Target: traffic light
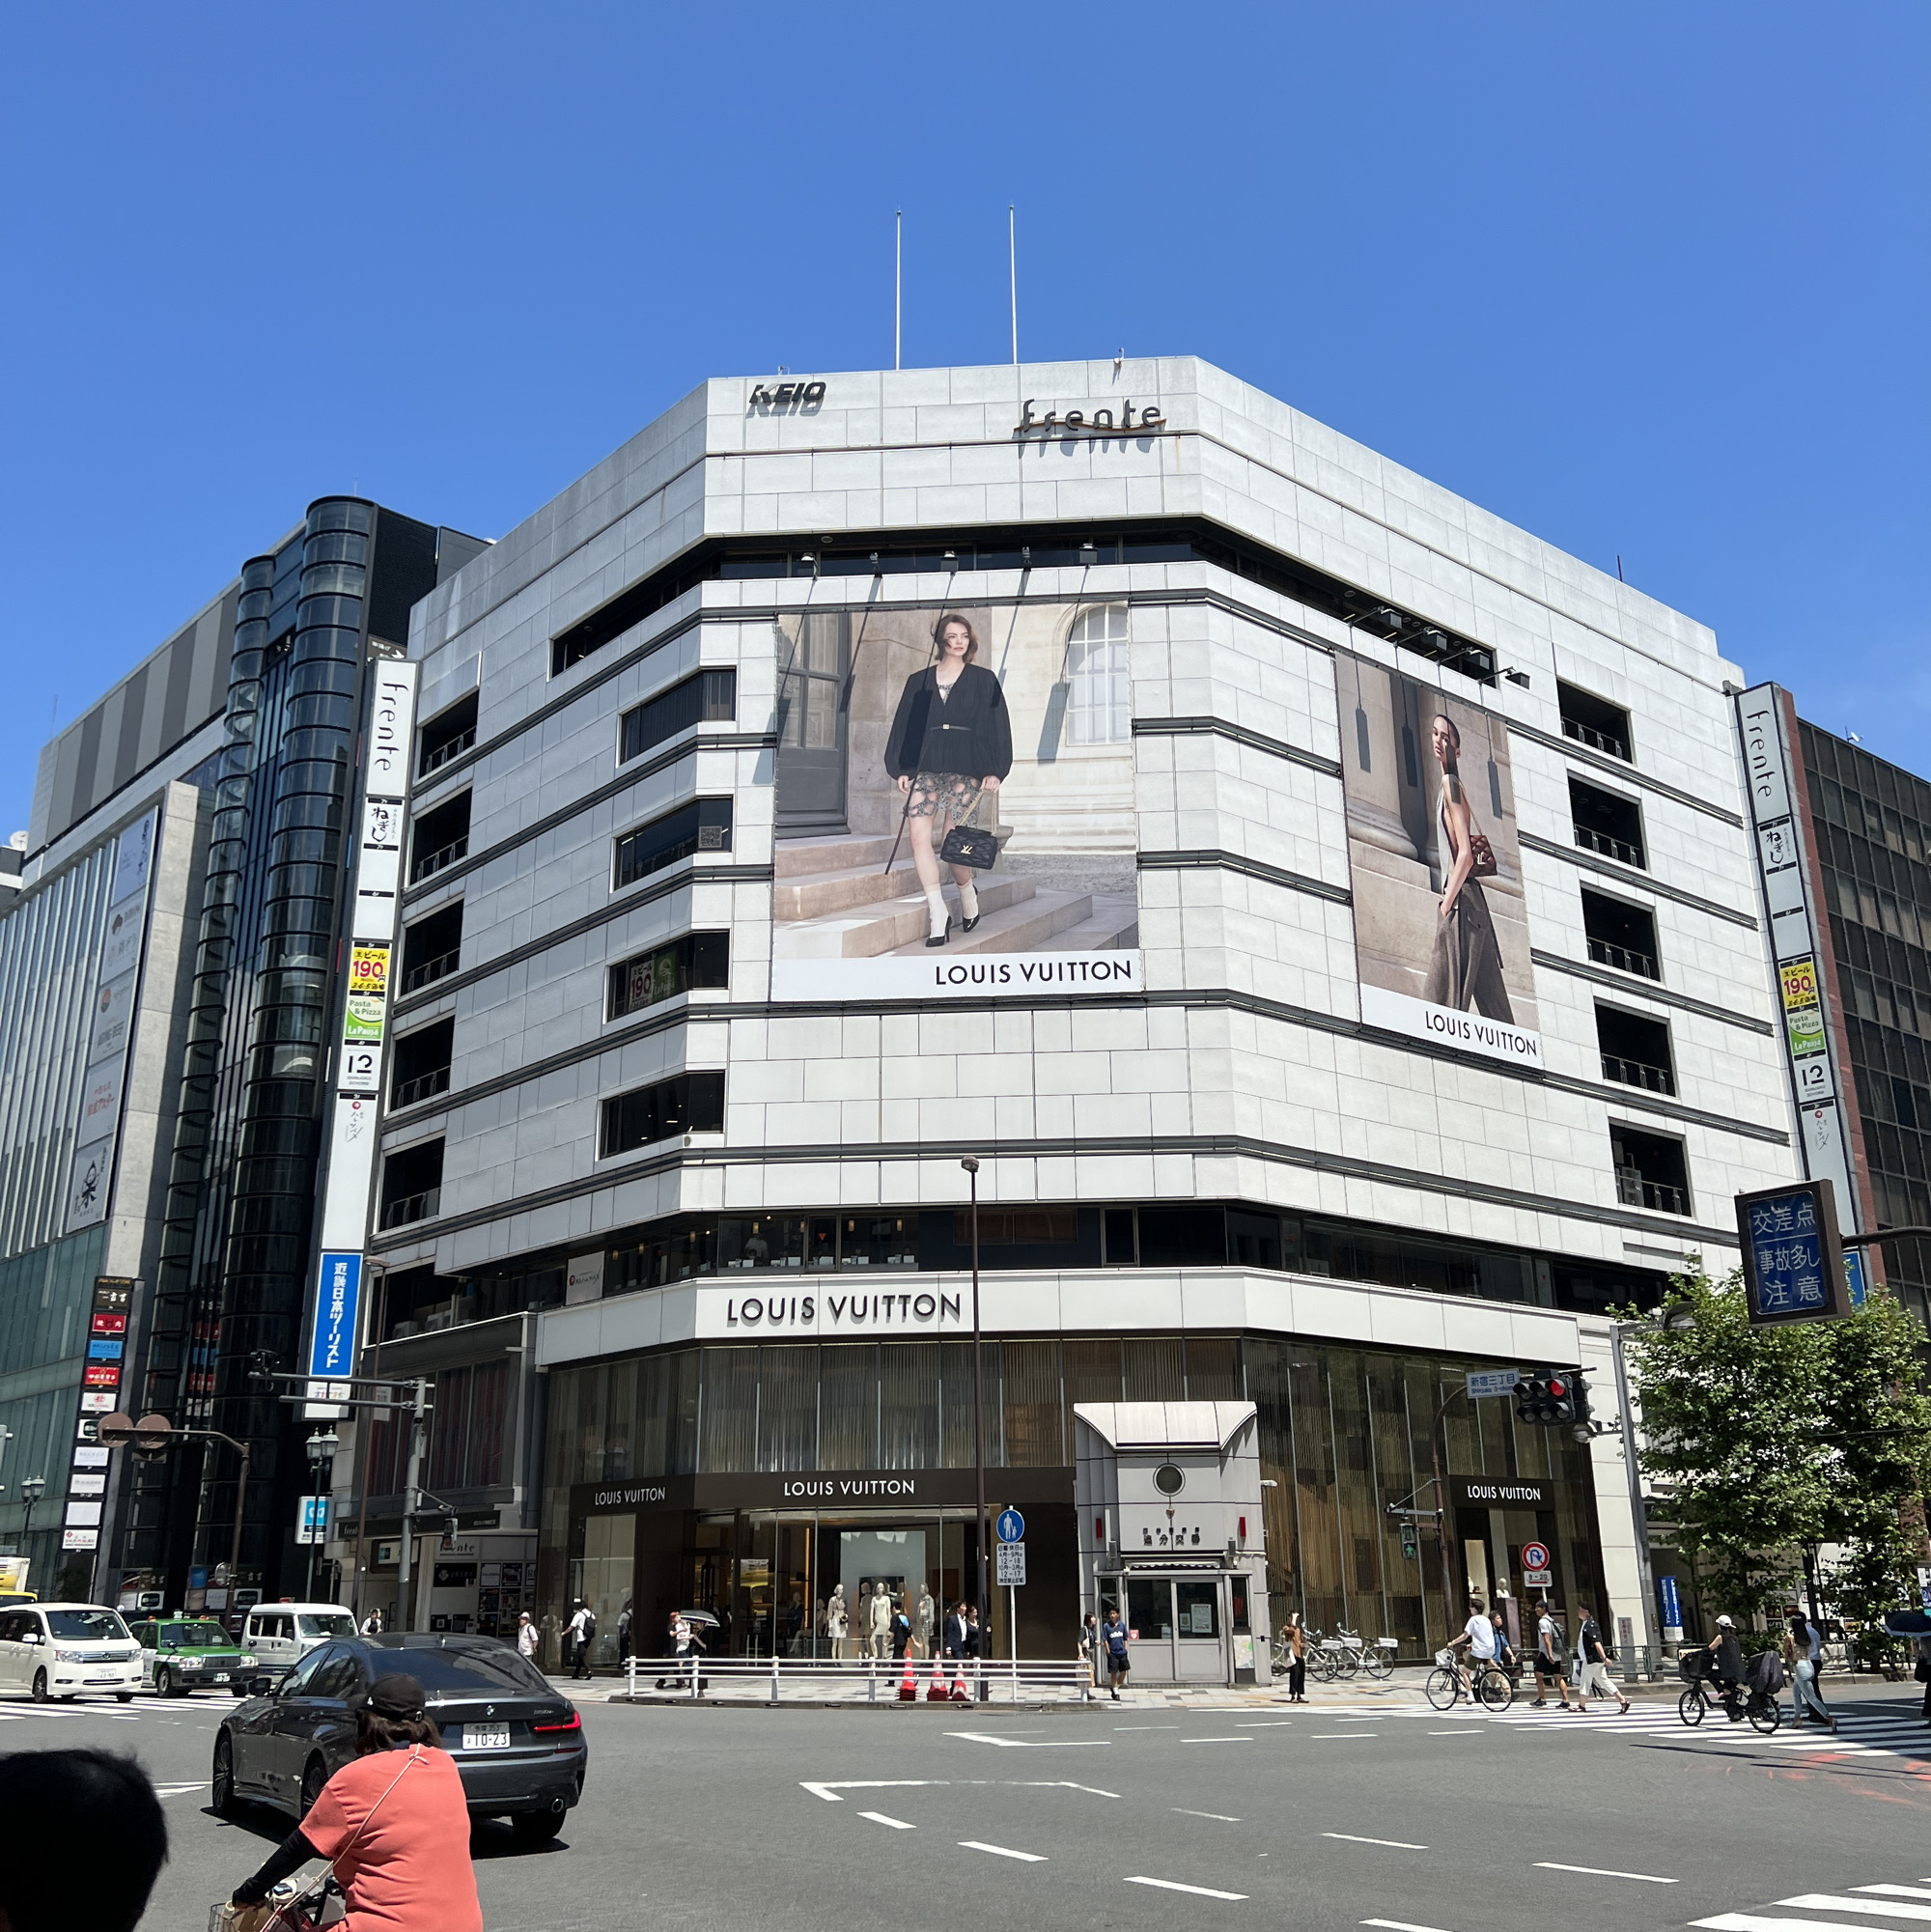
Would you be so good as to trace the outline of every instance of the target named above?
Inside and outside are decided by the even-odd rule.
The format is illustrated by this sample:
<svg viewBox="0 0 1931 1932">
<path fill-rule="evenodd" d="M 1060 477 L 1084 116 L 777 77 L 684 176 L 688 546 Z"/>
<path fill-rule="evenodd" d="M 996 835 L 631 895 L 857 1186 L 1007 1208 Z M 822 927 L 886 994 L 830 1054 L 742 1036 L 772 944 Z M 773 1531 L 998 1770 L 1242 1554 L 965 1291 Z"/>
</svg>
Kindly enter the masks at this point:
<svg viewBox="0 0 1931 1932">
<path fill-rule="evenodd" d="M 1401 1529 L 1401 1539 L 1402 1554 L 1405 1560 L 1415 1560 L 1418 1556 L 1418 1540 L 1417 1531 L 1413 1524 L 1403 1524 Z"/>
<path fill-rule="evenodd" d="M 1581 1375 L 1562 1370 L 1538 1369 L 1520 1378 L 1514 1387 L 1519 1421 L 1538 1426 L 1572 1425 L 1588 1417 L 1587 1392 Z"/>
</svg>

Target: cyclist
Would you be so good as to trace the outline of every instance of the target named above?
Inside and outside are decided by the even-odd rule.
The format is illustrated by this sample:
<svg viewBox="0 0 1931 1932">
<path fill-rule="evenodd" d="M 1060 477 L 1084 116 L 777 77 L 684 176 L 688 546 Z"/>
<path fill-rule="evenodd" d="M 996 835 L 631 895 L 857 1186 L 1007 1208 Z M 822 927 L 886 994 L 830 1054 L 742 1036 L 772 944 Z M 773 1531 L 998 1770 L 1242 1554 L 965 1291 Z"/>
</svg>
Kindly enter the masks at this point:
<svg viewBox="0 0 1931 1932">
<path fill-rule="evenodd" d="M 259 1904 L 276 1883 L 312 1860 L 327 1860 L 348 1899 L 345 1932 L 379 1927 L 388 1932 L 482 1932 L 483 1923 L 469 1851 L 470 1823 L 461 1777 L 427 1711 L 423 1687 L 413 1675 L 385 1675 L 354 1702 L 358 1755 L 334 1774 L 301 1823 L 252 1877 L 235 1889 L 232 1904 Z"/>
<path fill-rule="evenodd" d="M 1720 1614 L 1707 1650 L 1711 1677 L 1732 1722 L 1739 1721 L 1741 1714 L 1738 1704 L 1743 1675 L 1743 1658 L 1733 1620 L 1728 1614 Z"/>
<path fill-rule="evenodd" d="M 1497 1659 L 1497 1640 L 1496 1626 L 1487 1615 L 1481 1599 L 1472 1597 L 1468 1602 L 1469 1617 L 1463 1633 L 1451 1641 L 1451 1651 L 1460 1652 L 1466 1645 L 1469 1661 L 1457 1665 L 1464 1691 L 1474 1700 L 1473 1669 L 1494 1665 Z"/>
</svg>

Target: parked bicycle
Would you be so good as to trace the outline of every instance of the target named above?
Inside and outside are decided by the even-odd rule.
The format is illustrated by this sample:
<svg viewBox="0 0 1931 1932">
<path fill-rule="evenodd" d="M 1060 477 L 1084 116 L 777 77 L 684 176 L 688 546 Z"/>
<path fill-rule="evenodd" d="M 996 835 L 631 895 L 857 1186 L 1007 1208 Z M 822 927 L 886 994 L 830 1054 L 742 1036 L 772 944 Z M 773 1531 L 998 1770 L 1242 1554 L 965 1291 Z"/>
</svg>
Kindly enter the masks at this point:
<svg viewBox="0 0 1931 1932">
<path fill-rule="evenodd" d="M 1481 1708 L 1505 1712 L 1513 1701 L 1514 1688 L 1509 1677 L 1493 1660 L 1471 1660 L 1468 1667 L 1469 1683 L 1465 1685 L 1464 1671 L 1453 1651 L 1444 1649 L 1436 1653 L 1436 1666 L 1424 1683 L 1424 1694 L 1435 1709 L 1445 1711 L 1467 1695 Z"/>
</svg>

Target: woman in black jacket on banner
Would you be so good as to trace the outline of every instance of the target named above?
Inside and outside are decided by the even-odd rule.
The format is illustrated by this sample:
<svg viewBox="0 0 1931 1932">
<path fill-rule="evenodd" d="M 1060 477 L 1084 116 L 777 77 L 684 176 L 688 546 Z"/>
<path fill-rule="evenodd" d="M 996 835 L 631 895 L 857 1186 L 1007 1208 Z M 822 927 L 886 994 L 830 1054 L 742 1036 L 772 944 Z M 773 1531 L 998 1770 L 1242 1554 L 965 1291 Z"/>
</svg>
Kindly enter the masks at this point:
<svg viewBox="0 0 1931 1932">
<path fill-rule="evenodd" d="M 979 644 L 967 619 L 948 612 L 934 625 L 935 661 L 910 678 L 904 686 L 885 749 L 885 767 L 905 797 L 913 862 L 929 907 L 929 946 L 945 945 L 952 922 L 945 904 L 939 853 L 949 829 L 969 814 L 985 792 L 996 794 L 1012 764 L 1010 718 L 997 677 L 973 662 Z M 972 932 L 981 915 L 971 867 L 954 866 L 962 932 Z"/>
</svg>

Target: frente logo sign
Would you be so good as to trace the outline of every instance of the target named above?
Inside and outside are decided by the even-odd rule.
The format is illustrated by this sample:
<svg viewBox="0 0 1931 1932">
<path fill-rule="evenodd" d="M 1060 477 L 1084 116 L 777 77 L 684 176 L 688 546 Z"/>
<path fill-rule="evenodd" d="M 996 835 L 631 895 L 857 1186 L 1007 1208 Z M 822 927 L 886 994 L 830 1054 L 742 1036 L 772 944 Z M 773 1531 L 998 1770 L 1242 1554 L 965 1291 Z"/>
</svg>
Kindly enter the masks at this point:
<svg viewBox="0 0 1931 1932">
<path fill-rule="evenodd" d="M 1135 418 L 1135 406 L 1129 398 L 1121 405 L 1117 429 L 1112 406 L 1069 410 L 1063 415 L 1049 409 L 1043 417 L 1034 417 L 1034 399 L 1024 400 L 1021 418 L 1012 433 L 1018 438 L 1036 431 L 1049 439 L 1056 433 L 1064 437 L 1082 434 L 1103 436 L 1152 432 L 1164 426 L 1166 419 L 1157 405 L 1141 406 Z"/>
</svg>

